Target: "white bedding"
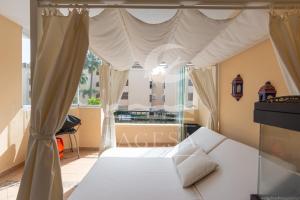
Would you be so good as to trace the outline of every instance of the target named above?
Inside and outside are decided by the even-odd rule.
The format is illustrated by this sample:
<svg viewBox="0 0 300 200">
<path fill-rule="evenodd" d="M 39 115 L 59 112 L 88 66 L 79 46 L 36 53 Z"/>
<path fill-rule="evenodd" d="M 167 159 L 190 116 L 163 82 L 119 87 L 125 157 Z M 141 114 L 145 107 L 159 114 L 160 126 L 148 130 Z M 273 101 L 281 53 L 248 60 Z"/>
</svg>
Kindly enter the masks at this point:
<svg viewBox="0 0 300 200">
<path fill-rule="evenodd" d="M 223 142 L 209 154 L 209 156 L 217 162 L 219 166 L 215 172 L 208 176 L 203 180 L 199 182 L 195 185 L 197 189 L 205 200 L 250 200 L 250 194 L 254 194 L 257 193 L 258 164 L 258 150 L 248 146 L 232 140 L 227 139 Z"/>
<path fill-rule="evenodd" d="M 107 150 L 101 154 L 101 157 L 114 157 L 133 158 L 140 158 L 145 157 L 143 158 L 171 157 L 170 153 L 173 149 L 173 147 L 166 147 L 148 148 L 144 147 L 138 148 L 121 147 L 117 148 L 112 148 Z"/>
<path fill-rule="evenodd" d="M 174 147 L 150 148 L 116 148 L 110 149 L 104 152 L 88 174 L 71 195 L 70 200 L 250 200 L 250 194 L 256 193 L 257 187 L 258 163 L 258 151 L 253 148 L 226 138 L 204 128 L 200 128 L 190 139 L 191 144 L 197 144 L 204 147 L 209 156 L 217 162 L 219 166 L 216 171 L 201 180 L 193 186 L 187 189 L 182 188 L 181 184 L 179 179 L 171 157 L 178 149 L 178 145 Z"/>
<path fill-rule="evenodd" d="M 72 200 L 202 200 L 201 197 L 193 187 L 187 189 L 183 189 L 177 176 L 176 171 L 171 158 L 117 158 L 101 157 L 96 163 L 88 174 L 78 186 L 69 199 Z"/>
</svg>

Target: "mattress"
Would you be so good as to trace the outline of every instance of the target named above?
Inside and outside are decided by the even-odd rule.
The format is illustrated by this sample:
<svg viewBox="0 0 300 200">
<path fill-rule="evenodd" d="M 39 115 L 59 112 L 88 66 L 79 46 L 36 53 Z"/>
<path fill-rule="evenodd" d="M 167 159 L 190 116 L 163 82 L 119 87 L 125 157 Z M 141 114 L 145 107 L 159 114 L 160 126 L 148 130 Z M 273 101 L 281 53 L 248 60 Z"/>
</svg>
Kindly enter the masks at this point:
<svg viewBox="0 0 300 200">
<path fill-rule="evenodd" d="M 232 140 L 226 138 L 219 146 L 209 153 L 210 157 L 214 159 L 219 165 L 216 171 L 199 182 L 195 185 L 198 191 L 202 195 L 203 199 L 208 200 L 250 200 L 250 194 L 254 194 L 257 193 L 258 174 L 258 150 L 248 146 Z"/>
<path fill-rule="evenodd" d="M 174 152 L 179 148 L 180 144 L 175 147 L 149 148 L 113 148 L 104 152 L 88 174 L 71 195 L 70 200 L 99 200 L 169 200 L 250 200 L 250 194 L 256 193 L 257 189 L 258 161 L 258 151 L 253 148 L 235 141 L 225 138 L 225 137 L 202 128 L 203 129 L 193 134 L 194 136 L 183 142 L 191 142 L 191 144 L 199 144 L 219 165 L 216 171 L 206 177 L 187 189 L 182 188 L 181 184 L 179 179 L 171 157 Z"/>
<path fill-rule="evenodd" d="M 117 147 L 119 148 L 112 148 L 105 151 L 101 154 L 101 157 L 114 157 L 133 158 L 138 158 L 145 157 L 143 158 L 168 157 L 172 157 L 169 155 L 172 150 L 173 150 L 173 147 L 157 147 L 149 148 L 143 147 L 139 148 L 121 147 Z"/>
<path fill-rule="evenodd" d="M 198 200 L 203 200 L 194 187 L 184 189 L 181 185 L 171 158 L 141 158 L 101 157 L 96 163 L 88 174 L 78 186 L 69 198 L 71 200 L 120 200 Z"/>
</svg>

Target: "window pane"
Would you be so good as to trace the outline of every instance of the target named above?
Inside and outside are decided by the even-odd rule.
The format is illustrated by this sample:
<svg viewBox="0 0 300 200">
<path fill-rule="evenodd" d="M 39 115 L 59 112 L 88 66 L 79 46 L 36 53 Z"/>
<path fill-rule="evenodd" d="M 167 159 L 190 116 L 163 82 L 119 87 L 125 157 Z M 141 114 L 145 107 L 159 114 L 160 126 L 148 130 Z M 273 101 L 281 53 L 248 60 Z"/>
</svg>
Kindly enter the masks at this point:
<svg viewBox="0 0 300 200">
<path fill-rule="evenodd" d="M 100 94 L 99 71 L 99 69 L 100 65 L 101 66 L 102 62 L 100 58 L 90 51 L 88 51 L 81 76 L 79 86 L 79 104 L 82 105 L 99 105 L 100 103 L 100 98 L 99 100 Z"/>
<path fill-rule="evenodd" d="M 150 73 L 146 70 L 132 68 L 129 72 L 128 79 L 119 103 L 118 109 L 115 113 L 116 122 L 145 123 L 178 123 L 178 119 L 180 110 L 178 104 L 179 72 L 175 71 L 167 73 L 162 70 L 156 73 Z"/>
<path fill-rule="evenodd" d="M 30 65 L 27 63 L 23 63 L 22 66 L 22 93 L 23 105 L 31 105 L 31 89 L 30 70 Z"/>
<path fill-rule="evenodd" d="M 27 36 L 23 35 L 22 36 L 22 97 L 23 105 L 31 105 L 31 82 L 30 78 L 31 74 L 30 65 L 30 40 Z"/>
<path fill-rule="evenodd" d="M 74 106 L 79 105 L 79 97 L 78 99 L 79 95 L 78 97 L 79 93 L 79 90 L 77 89 L 76 93 L 73 99 L 72 104 Z"/>
<path fill-rule="evenodd" d="M 191 78 L 190 80 L 188 74 L 186 77 L 186 94 L 185 107 L 187 108 L 191 108 L 193 107 L 194 97 L 194 89 L 193 84 L 191 80 Z"/>
<path fill-rule="evenodd" d="M 76 93 L 72 102 L 72 105 L 100 105 L 100 95 L 99 72 L 99 67 L 102 63 L 100 59 L 95 55 L 92 52 L 88 51 L 87 55 L 82 74 L 80 80 L 79 87 Z M 31 83 L 30 76 L 31 78 L 30 61 L 30 39 L 23 35 L 22 40 L 22 91 L 23 105 L 31 105 Z"/>
</svg>

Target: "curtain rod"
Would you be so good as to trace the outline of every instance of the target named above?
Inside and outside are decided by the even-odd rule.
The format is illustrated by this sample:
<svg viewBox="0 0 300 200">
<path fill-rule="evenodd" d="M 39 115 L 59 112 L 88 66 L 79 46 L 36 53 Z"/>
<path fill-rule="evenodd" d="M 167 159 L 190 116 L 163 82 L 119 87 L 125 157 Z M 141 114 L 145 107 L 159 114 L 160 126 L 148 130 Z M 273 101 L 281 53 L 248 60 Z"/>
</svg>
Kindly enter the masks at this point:
<svg viewBox="0 0 300 200">
<path fill-rule="evenodd" d="M 221 5 L 209 4 L 203 5 L 205 4 L 197 5 L 148 5 L 126 4 L 94 4 L 96 3 L 88 4 L 79 4 L 69 3 L 71 4 L 65 3 L 55 3 L 43 2 L 39 2 L 37 7 L 44 8 L 48 7 L 57 8 L 122 8 L 143 9 L 225 9 L 223 10 L 230 9 L 237 9 L 241 10 L 246 9 L 268 9 L 272 8 L 281 9 L 285 9 L 298 7 L 299 9 L 300 3 L 286 4 L 275 4 L 253 5 L 250 4 L 246 5 L 239 4 Z"/>
</svg>

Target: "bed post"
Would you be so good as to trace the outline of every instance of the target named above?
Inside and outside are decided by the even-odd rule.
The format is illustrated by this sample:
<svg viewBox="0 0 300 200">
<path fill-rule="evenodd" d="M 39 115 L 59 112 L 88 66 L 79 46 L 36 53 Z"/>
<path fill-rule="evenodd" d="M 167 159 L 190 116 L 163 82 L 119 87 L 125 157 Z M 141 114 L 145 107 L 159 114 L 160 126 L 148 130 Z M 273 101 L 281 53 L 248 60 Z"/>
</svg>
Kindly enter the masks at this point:
<svg viewBox="0 0 300 200">
<path fill-rule="evenodd" d="M 37 36 L 38 38 L 37 32 L 38 26 L 38 0 L 30 0 L 30 42 L 31 48 L 30 46 L 31 52 L 31 59 L 30 64 L 31 76 L 30 80 L 31 82 L 31 86 L 32 88 L 32 84 L 34 72 L 35 62 L 37 47 Z"/>
</svg>

